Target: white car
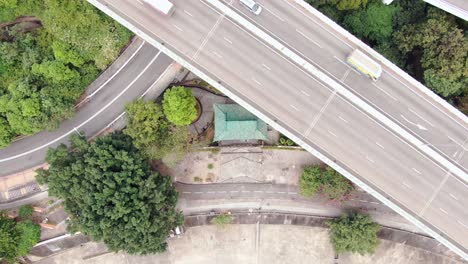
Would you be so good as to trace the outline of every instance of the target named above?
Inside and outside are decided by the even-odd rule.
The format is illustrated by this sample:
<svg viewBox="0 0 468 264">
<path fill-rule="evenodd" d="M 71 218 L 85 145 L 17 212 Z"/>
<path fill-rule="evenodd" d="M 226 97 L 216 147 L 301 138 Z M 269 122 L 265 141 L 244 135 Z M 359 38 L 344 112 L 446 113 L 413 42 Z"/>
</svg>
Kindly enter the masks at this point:
<svg viewBox="0 0 468 264">
<path fill-rule="evenodd" d="M 262 8 L 259 4 L 252 0 L 240 0 L 240 3 L 248 9 L 253 13 L 256 15 L 259 15 L 261 13 L 262 9 Z"/>
</svg>

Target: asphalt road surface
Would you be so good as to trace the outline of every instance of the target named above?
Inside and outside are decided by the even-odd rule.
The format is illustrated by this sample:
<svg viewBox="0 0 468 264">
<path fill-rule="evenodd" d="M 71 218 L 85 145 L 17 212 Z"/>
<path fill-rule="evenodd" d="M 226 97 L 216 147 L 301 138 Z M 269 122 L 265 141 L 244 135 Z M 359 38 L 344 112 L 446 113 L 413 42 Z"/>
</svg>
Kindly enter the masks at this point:
<svg viewBox="0 0 468 264">
<path fill-rule="evenodd" d="M 214 79 L 219 81 L 232 92 L 324 154 L 377 190 L 461 248 L 468 248 L 468 211 L 464 210 L 468 203 L 466 183 L 451 174 L 444 168 L 344 98 L 333 89 L 313 76 L 216 10 L 203 0 L 195 1 L 172 0 L 177 8 L 173 16 L 165 17 L 138 1 L 116 0 L 102 0 L 109 8 L 144 32 L 165 45 Z M 288 43 L 294 43 L 294 48 L 301 51 L 304 57 L 318 64 L 332 76 L 411 132 L 434 146 L 466 171 L 467 160 L 465 156 L 468 132 L 466 124 L 432 102 L 386 69 L 381 80 L 373 83 L 341 62 L 352 49 L 345 40 L 337 40 L 335 35 L 286 0 L 272 1 L 259 1 L 266 9 L 258 18 L 246 13 L 252 21 Z M 237 1 L 231 1 L 235 8 L 239 8 Z"/>
<path fill-rule="evenodd" d="M 149 44 L 145 43 L 135 56 L 131 58 L 129 62 L 123 66 L 124 68 L 117 74 L 77 112 L 73 118 L 63 122 L 57 130 L 51 132 L 44 131 L 16 142 L 4 149 L 0 150 L 0 175 L 3 176 L 28 169 L 37 165 L 44 163 L 45 155 L 49 147 L 55 147 L 62 143 L 67 143 L 70 135 L 74 133 L 84 133 L 89 136 L 94 135 L 104 128 L 124 112 L 124 108 L 125 104 L 137 98 L 152 86 L 152 85 L 170 64 L 172 60 Z"/>
</svg>

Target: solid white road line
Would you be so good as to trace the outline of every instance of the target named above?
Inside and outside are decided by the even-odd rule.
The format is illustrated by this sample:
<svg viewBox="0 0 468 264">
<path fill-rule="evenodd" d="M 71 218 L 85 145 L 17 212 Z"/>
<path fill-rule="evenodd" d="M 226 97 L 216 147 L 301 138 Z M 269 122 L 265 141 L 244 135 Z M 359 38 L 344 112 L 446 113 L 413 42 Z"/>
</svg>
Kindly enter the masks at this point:
<svg viewBox="0 0 468 264">
<path fill-rule="evenodd" d="M 86 99 L 88 99 L 92 97 L 96 94 L 103 88 L 126 66 L 138 53 L 144 45 L 147 42 L 143 42 L 137 49 L 125 62 L 115 73 L 111 76 L 100 86 L 83 100 L 74 107 L 78 107 L 85 102 L 86 102 Z"/>
<path fill-rule="evenodd" d="M 268 9 L 263 6 L 261 7 L 270 13 L 278 19 L 283 22 L 285 22 L 285 19 L 284 19 L 269 9 Z"/>
<path fill-rule="evenodd" d="M 262 68 L 263 67 L 268 70 L 271 70 L 271 68 L 264 64 L 262 64 Z"/>
<path fill-rule="evenodd" d="M 309 96 L 311 95 L 306 92 L 302 90 L 301 89 L 301 93 L 309 97 L 311 97 Z"/>
<path fill-rule="evenodd" d="M 126 87 L 114 98 L 102 108 L 90 117 L 77 126 L 73 129 L 67 132 L 61 136 L 47 143 L 35 148 L 17 155 L 12 156 L 7 158 L 1 159 L 0 162 L 4 162 L 28 155 L 39 150 L 49 146 L 68 136 L 76 130 L 74 129 L 79 129 L 88 123 L 105 110 L 124 94 L 147 70 L 159 56 L 162 52 L 160 50 L 156 55 L 144 69 L 134 78 L 130 84 Z"/>
<path fill-rule="evenodd" d="M 383 149 L 385 149 L 385 147 L 381 144 L 378 142 L 376 142 L 376 145 Z"/>
<path fill-rule="evenodd" d="M 183 32 L 182 28 L 181 28 L 178 26 L 174 24 L 173 25 L 174 27 L 180 31 Z"/>
<path fill-rule="evenodd" d="M 443 213 L 448 215 L 448 212 L 445 210 L 441 208 L 438 209 L 443 212 Z"/>
<path fill-rule="evenodd" d="M 189 12 L 186 10 L 184 10 L 184 14 L 185 13 L 190 16 L 193 17 L 193 15 Z"/>
<path fill-rule="evenodd" d="M 299 112 L 301 111 L 296 107 L 297 106 L 292 105 L 290 105 L 290 107 Z"/>
<path fill-rule="evenodd" d="M 348 124 L 349 122 L 341 116 L 338 116 L 339 119 L 343 121 L 343 122 Z"/>
<path fill-rule="evenodd" d="M 259 85 L 262 85 L 262 83 L 257 80 L 256 79 L 252 77 L 252 80 Z"/>
<path fill-rule="evenodd" d="M 409 189 L 412 189 L 410 185 L 409 186 L 406 182 L 402 182 L 402 185 Z"/>
<path fill-rule="evenodd" d="M 395 101 L 398 101 L 395 97 L 388 92 L 383 89 L 377 85 L 373 82 L 372 81 L 372 85 L 379 89 L 379 90 L 388 96 Z"/>
<path fill-rule="evenodd" d="M 435 127 L 432 123 L 427 120 L 417 113 L 417 112 L 410 108 L 408 108 L 408 110 L 417 116 L 424 121 L 430 125 L 430 126 Z"/>
<path fill-rule="evenodd" d="M 450 192 L 449 196 L 453 198 L 454 200 L 458 200 L 458 198 L 452 194 Z"/>
<path fill-rule="evenodd" d="M 337 135 L 331 131 L 329 130 L 328 129 L 328 133 L 333 136 L 336 137 L 337 137 Z"/>
<path fill-rule="evenodd" d="M 420 171 L 415 168 L 412 168 L 412 170 L 416 172 L 418 174 L 422 174 Z"/>
<path fill-rule="evenodd" d="M 233 44 L 233 42 L 229 39 L 225 37 L 224 36 L 224 40 L 230 44 Z"/>
<path fill-rule="evenodd" d="M 298 29 L 296 29 L 297 34 L 298 33 L 305 38 L 320 48 L 322 48 L 322 46 L 318 43 L 309 37 L 304 33 Z"/>
</svg>

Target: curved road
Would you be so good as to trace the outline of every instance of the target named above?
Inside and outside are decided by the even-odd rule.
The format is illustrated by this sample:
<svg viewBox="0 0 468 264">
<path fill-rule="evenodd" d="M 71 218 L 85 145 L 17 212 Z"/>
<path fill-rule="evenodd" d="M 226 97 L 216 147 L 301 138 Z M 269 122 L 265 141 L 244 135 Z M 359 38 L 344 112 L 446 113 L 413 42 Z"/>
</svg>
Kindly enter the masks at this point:
<svg viewBox="0 0 468 264">
<path fill-rule="evenodd" d="M 47 131 L 43 131 L 34 135 L 15 142 L 7 148 L 0 150 L 0 176 L 6 176 L 32 167 L 43 163 L 47 151 L 49 147 L 55 147 L 62 143 L 66 143 L 70 134 L 81 132 L 89 136 L 95 135 L 118 117 L 124 110 L 124 104 L 142 95 L 153 85 L 172 62 L 170 58 L 160 52 L 149 44 L 144 43 L 123 65 L 120 69 L 116 71 L 93 96 L 90 101 L 79 110 L 72 119 L 66 120 L 61 123 L 59 129 L 51 132 Z"/>
</svg>

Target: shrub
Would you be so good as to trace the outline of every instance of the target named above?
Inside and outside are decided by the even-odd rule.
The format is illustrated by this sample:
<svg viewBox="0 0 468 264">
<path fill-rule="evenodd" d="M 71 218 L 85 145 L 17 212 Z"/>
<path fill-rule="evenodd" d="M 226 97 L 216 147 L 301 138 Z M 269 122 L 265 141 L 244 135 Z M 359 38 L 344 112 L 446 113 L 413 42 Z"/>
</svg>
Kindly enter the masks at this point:
<svg viewBox="0 0 468 264">
<path fill-rule="evenodd" d="M 305 167 L 301 176 L 299 180 L 299 185 L 301 194 L 307 197 L 311 197 L 320 191 L 327 195 L 331 199 L 340 199 L 353 190 L 353 187 L 349 180 L 348 180 L 338 173 L 331 168 L 326 166 L 325 170 L 318 165 L 314 165 Z"/>
<path fill-rule="evenodd" d="M 182 126 L 191 124 L 198 116 L 196 104 L 197 105 L 196 98 L 192 95 L 192 90 L 180 86 L 178 87 L 174 87 L 165 92 L 164 95 L 163 105 L 164 113 L 169 121 L 176 125 Z"/>
<path fill-rule="evenodd" d="M 19 217 L 22 219 L 28 219 L 33 215 L 33 211 L 34 211 L 32 206 L 30 205 L 24 205 L 19 208 Z"/>
<path fill-rule="evenodd" d="M 378 244 L 377 234 L 380 230 L 380 226 L 372 221 L 370 216 L 362 214 L 353 214 L 349 215 L 344 215 L 333 221 L 328 222 L 330 229 L 330 236 L 331 242 L 337 254 L 346 252 L 357 253 L 362 255 L 369 254 L 373 254 Z"/>
<path fill-rule="evenodd" d="M 221 214 L 215 217 L 211 220 L 211 223 L 221 227 L 225 227 L 227 225 L 232 223 L 233 219 L 233 218 L 231 215 L 227 214 Z"/>
</svg>

